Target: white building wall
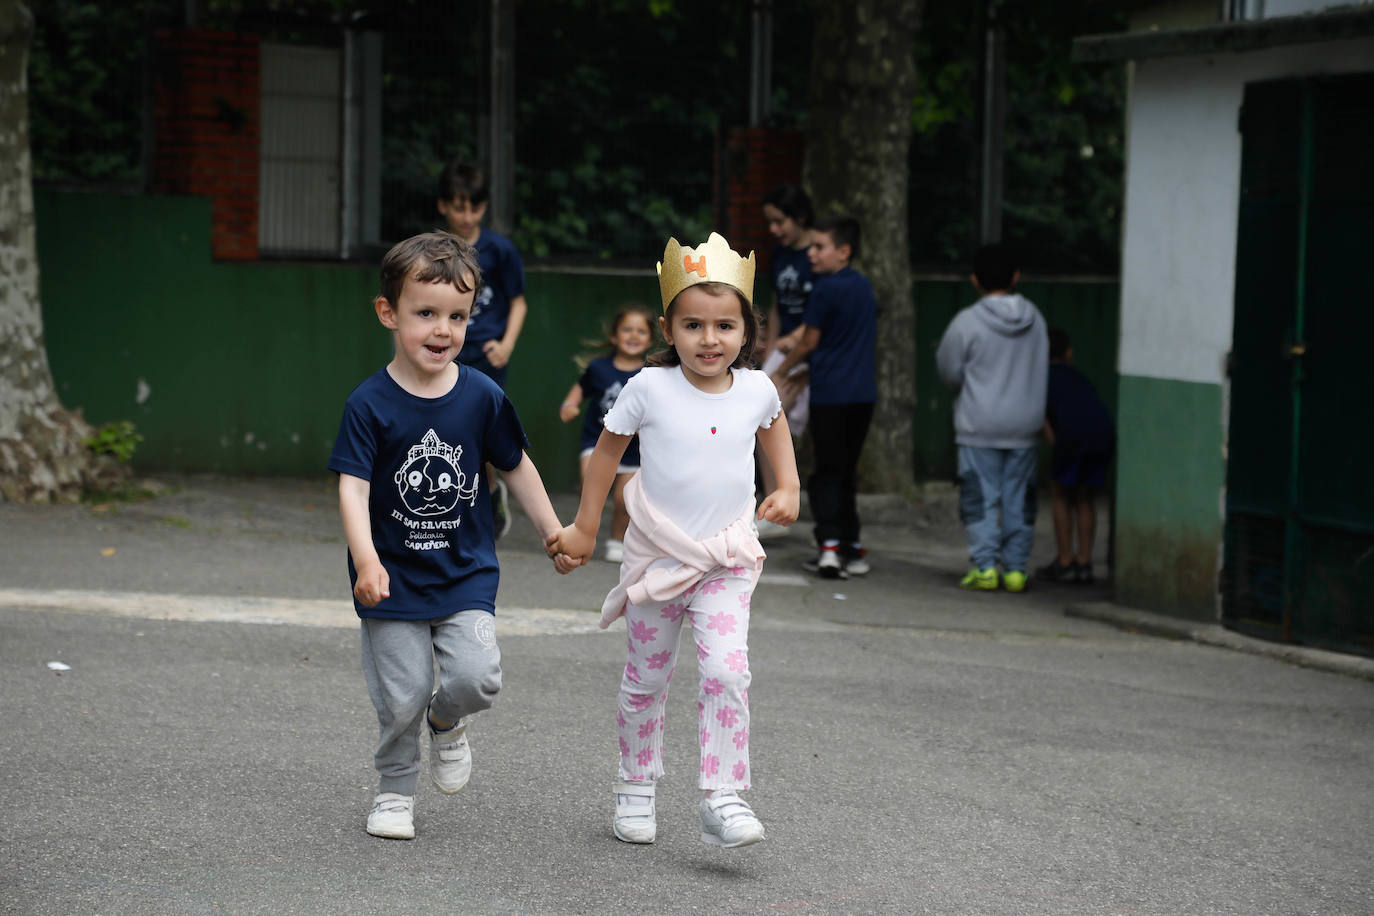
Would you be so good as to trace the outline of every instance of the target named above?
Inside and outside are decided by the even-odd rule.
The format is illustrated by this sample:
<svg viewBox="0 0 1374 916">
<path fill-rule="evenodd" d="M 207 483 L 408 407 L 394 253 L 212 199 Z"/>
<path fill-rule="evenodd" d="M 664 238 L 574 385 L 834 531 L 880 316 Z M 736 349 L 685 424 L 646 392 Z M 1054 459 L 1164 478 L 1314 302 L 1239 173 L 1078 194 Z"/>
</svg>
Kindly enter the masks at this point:
<svg viewBox="0 0 1374 916">
<path fill-rule="evenodd" d="M 1134 65 L 1128 114 L 1127 171 L 1123 236 L 1120 372 L 1125 375 L 1221 384 L 1232 334 L 1241 139 L 1238 130 L 1239 109 L 1247 82 L 1299 76 L 1374 70 L 1374 38 L 1273 49 L 1249 53 L 1151 59 Z"/>
</svg>

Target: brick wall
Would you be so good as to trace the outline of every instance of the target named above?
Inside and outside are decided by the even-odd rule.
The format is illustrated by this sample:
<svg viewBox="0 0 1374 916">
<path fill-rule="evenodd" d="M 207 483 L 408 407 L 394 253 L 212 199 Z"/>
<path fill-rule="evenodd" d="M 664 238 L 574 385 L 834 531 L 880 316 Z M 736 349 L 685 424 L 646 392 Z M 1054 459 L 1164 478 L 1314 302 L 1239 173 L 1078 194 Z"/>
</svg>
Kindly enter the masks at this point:
<svg viewBox="0 0 1374 916">
<path fill-rule="evenodd" d="M 804 145 L 802 132 L 762 128 L 734 128 L 728 132 L 723 168 L 726 190 L 722 220 L 723 233 L 735 249 L 745 252 L 755 250 L 758 260 L 758 278 L 766 277 L 770 264 L 771 252 L 775 244 L 762 214 L 763 195 L 782 183 L 801 183 Z"/>
<path fill-rule="evenodd" d="M 157 192 L 205 196 L 212 201 L 212 252 L 217 259 L 250 260 L 258 257 L 259 129 L 259 38 L 253 35 L 203 30 L 159 30 L 156 35 L 155 142 L 153 186 Z"/>
</svg>

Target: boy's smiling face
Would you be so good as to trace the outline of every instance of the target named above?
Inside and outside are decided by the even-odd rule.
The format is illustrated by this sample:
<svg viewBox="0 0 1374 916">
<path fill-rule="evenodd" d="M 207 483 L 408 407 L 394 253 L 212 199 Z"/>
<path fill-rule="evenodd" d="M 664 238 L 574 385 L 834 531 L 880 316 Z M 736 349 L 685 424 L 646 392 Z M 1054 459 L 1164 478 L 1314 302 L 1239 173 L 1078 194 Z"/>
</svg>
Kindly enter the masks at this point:
<svg viewBox="0 0 1374 916">
<path fill-rule="evenodd" d="M 811 263 L 813 274 L 832 274 L 848 266 L 852 251 L 849 245 L 836 246 L 832 234 L 819 230 L 813 230 L 811 243 L 808 250 L 808 257 Z"/>
<path fill-rule="evenodd" d="M 379 321 L 393 332 L 396 354 L 392 365 L 406 374 L 408 379 L 420 383 L 435 380 L 450 368 L 463 345 L 474 299 L 475 291 L 460 292 L 455 286 L 442 282 L 424 283 L 407 278 L 396 305 L 379 296 L 375 305 Z"/>
<path fill-rule="evenodd" d="M 479 237 L 481 221 L 487 209 L 487 201 L 475 205 L 468 197 L 456 196 L 448 200 L 439 200 L 437 206 L 439 212 L 445 218 L 448 230 L 471 244 Z"/>
</svg>

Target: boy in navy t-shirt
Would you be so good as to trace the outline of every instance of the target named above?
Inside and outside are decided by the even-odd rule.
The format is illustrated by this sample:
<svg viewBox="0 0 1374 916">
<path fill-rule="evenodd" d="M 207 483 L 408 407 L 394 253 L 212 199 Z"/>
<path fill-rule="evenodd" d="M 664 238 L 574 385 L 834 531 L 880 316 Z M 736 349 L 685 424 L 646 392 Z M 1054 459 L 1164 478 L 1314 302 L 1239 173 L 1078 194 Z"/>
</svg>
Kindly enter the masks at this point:
<svg viewBox="0 0 1374 916">
<path fill-rule="evenodd" d="M 437 209 L 445 219 L 448 230 L 476 248 L 482 281 L 473 304 L 466 340 L 458 355 L 458 362 L 474 367 L 489 376 L 504 390 L 510 361 L 528 311 L 525 295 L 525 275 L 519 251 L 509 239 L 481 226 L 489 203 L 490 188 L 484 171 L 460 158 L 449 161 L 439 176 Z M 503 536 L 510 527 L 510 515 L 504 483 L 488 468 L 488 483 L 492 491 L 497 538 Z"/>
<path fill-rule="evenodd" d="M 1072 367 L 1073 348 L 1068 334 L 1059 328 L 1049 329 L 1049 367 L 1044 434 L 1052 446 L 1052 494 L 1057 553 L 1055 561 L 1037 570 L 1037 577 L 1051 581 L 1093 583 L 1092 552 L 1096 524 L 1095 495 L 1106 485 L 1106 474 L 1115 445 L 1114 423 L 1089 380 Z"/>
<path fill-rule="evenodd" d="M 815 278 L 798 342 L 772 375 L 776 383 L 786 378 L 791 367 L 806 359 L 810 366 L 810 419 L 815 467 L 807 485 L 819 554 L 814 562 L 806 564 L 828 579 L 866 574 L 870 568 L 860 540 L 860 522 L 856 506 L 858 462 L 876 403 L 876 301 L 870 282 L 849 264 L 859 254 L 860 234 L 858 222 L 848 216 L 821 220 L 813 227 L 809 257 Z"/>
<path fill-rule="evenodd" d="M 463 343 L 480 274 L 474 249 L 450 233 L 435 232 L 414 237 L 394 246 L 381 264 L 381 294 L 373 302 L 380 323 L 392 332 L 395 357 L 350 393 L 328 467 L 339 474 L 340 505 L 356 612 L 361 619 L 363 673 L 379 719 L 380 738 L 374 759 L 380 786 L 366 825 L 369 834 L 406 840 L 414 836 L 413 809 L 420 759 L 418 734 L 423 721 L 429 726 L 431 781 L 444 794 L 457 793 L 468 781 L 472 763 L 466 731 L 470 717 L 491 705 L 501 686 L 500 656 L 493 620 L 499 576 L 489 492 L 481 478 L 487 462 L 505 471 L 515 496 L 544 539 L 561 529 L 537 470 L 524 450 L 528 443 L 514 408 L 494 381 L 454 360 Z M 564 559 L 555 563 L 561 573 L 574 567 Z M 438 690 L 433 689 L 435 660 L 438 664 Z"/>
</svg>

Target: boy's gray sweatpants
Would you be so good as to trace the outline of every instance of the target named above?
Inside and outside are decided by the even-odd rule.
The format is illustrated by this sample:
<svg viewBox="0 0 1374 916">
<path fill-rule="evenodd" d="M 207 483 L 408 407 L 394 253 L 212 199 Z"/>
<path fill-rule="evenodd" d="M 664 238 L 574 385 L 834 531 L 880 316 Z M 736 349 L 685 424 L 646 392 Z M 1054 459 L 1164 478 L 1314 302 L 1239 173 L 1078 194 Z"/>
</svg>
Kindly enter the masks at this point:
<svg viewBox="0 0 1374 916">
<path fill-rule="evenodd" d="M 483 609 L 461 611 L 447 617 L 417 621 L 362 618 L 361 652 L 364 677 L 379 720 L 379 741 L 374 762 L 379 775 L 379 791 L 415 795 L 420 761 L 419 734 L 433 695 L 433 718 L 448 723 L 490 708 L 501 687 L 500 651 L 495 638 L 494 616 Z M 435 661 L 438 667 L 438 686 L 435 692 Z"/>
</svg>

